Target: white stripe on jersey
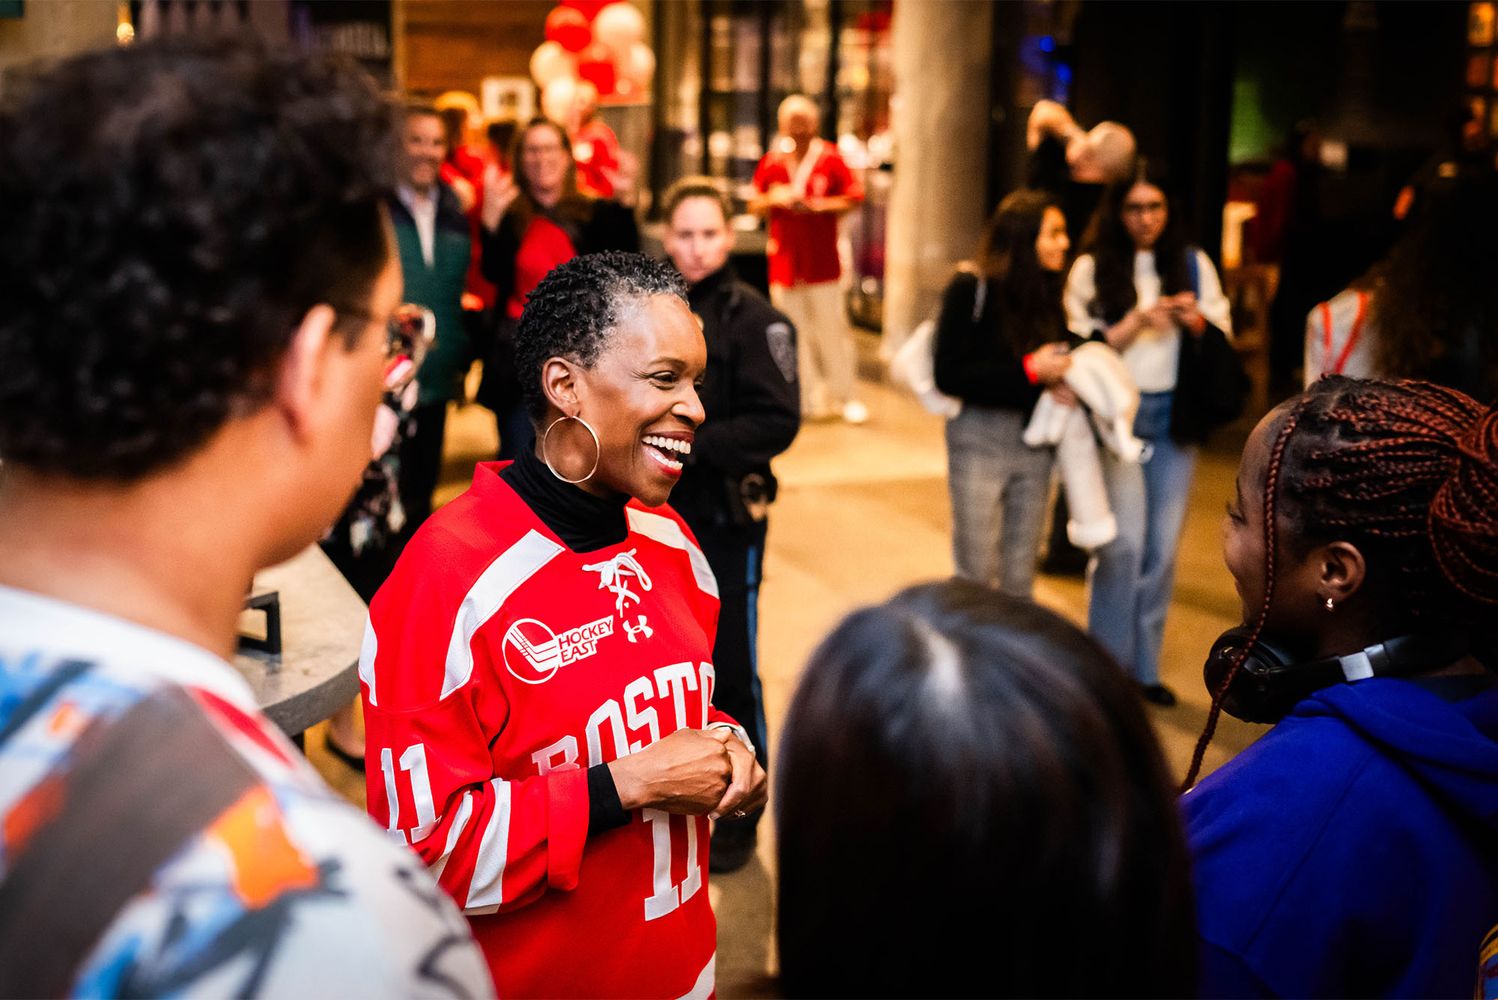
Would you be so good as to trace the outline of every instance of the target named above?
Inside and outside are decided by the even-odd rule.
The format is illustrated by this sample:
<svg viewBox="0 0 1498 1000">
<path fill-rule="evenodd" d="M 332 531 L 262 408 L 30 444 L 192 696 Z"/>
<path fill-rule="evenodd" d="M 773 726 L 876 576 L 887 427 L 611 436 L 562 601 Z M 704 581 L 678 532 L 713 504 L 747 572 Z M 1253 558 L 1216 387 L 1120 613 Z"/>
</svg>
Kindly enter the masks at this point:
<svg viewBox="0 0 1498 1000">
<path fill-rule="evenodd" d="M 694 577 L 699 589 L 716 598 L 720 593 L 712 571 L 703 552 L 689 540 L 680 525 L 671 518 L 630 507 L 626 511 L 631 529 L 645 536 L 670 547 L 681 549 L 687 552 Z"/>
<path fill-rule="evenodd" d="M 439 880 L 459 839 L 472 815 L 474 793 L 470 791 L 463 794 L 457 813 L 448 834 L 443 853 L 429 868 L 433 881 Z"/>
<path fill-rule="evenodd" d="M 679 999 L 682 1000 L 708 1000 L 712 995 L 715 989 L 715 972 L 716 954 L 714 953 L 699 975 L 692 988 Z"/>
<path fill-rule="evenodd" d="M 493 812 L 482 836 L 468 893 L 463 909 L 466 914 L 494 913 L 503 901 L 502 884 L 507 855 L 511 807 L 511 786 L 505 779 L 495 779 L 491 781 L 494 792 Z"/>
<path fill-rule="evenodd" d="M 467 683 L 472 674 L 474 665 L 471 643 L 475 634 L 499 609 L 512 593 L 565 548 L 535 530 L 529 532 L 495 559 L 475 582 L 463 599 L 456 614 L 446 656 L 444 681 L 439 700 L 444 699 Z"/>
<path fill-rule="evenodd" d="M 358 667 L 358 675 L 367 687 L 369 703 L 377 707 L 375 679 L 375 663 L 378 644 L 371 620 L 367 612 L 364 634 L 361 645 Z"/>
</svg>

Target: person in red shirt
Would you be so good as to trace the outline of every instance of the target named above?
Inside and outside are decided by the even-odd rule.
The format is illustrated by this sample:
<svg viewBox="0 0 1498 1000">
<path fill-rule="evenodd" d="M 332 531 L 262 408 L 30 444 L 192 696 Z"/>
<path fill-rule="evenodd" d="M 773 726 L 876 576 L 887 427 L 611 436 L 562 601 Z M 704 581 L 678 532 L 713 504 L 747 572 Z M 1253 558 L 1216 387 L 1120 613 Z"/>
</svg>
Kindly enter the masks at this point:
<svg viewBox="0 0 1498 1000">
<path fill-rule="evenodd" d="M 576 108 L 578 124 L 571 136 L 573 155 L 576 162 L 579 188 L 585 193 L 599 198 L 608 199 L 615 197 L 620 163 L 620 143 L 613 130 L 597 116 L 598 96 L 596 86 L 586 81 L 579 84 Z"/>
<path fill-rule="evenodd" d="M 805 95 L 792 95 L 782 102 L 778 114 L 780 132 L 771 151 L 761 159 L 753 180 L 759 194 L 749 204 L 751 212 L 769 217 L 769 278 L 773 304 L 790 318 L 798 334 L 803 414 L 814 419 L 835 413 L 851 424 L 868 420 L 867 407 L 855 397 L 855 354 L 842 303 L 837 218 L 862 201 L 862 187 L 832 144 L 818 137 L 819 111 Z"/>
<path fill-rule="evenodd" d="M 477 335 L 480 314 L 494 305 L 495 288 L 481 272 L 480 222 L 486 164 L 481 155 L 482 143 L 477 142 L 476 124 L 481 118 L 478 102 L 472 95 L 462 91 L 448 91 L 433 103 L 439 113 L 446 138 L 446 151 L 440 169 L 440 179 L 457 194 L 462 209 L 470 224 L 473 243 L 469 269 L 465 281 L 462 306 Z"/>
<path fill-rule="evenodd" d="M 535 287 L 521 320 L 516 346 L 526 408 L 535 422 L 536 444 L 511 463 L 481 463 L 469 491 L 439 510 L 417 532 L 373 602 L 359 669 L 368 730 L 367 808 L 395 839 L 410 844 L 468 916 L 502 996 L 708 997 L 714 989 L 715 921 L 708 898 L 709 814 L 742 818 L 765 804 L 765 777 L 748 734 L 714 706 L 713 642 L 719 611 L 717 584 L 695 536 L 665 503 L 688 461 L 704 412 L 695 388 L 707 364 L 703 335 L 685 300 L 681 279 L 668 264 L 618 252 L 580 256 L 556 268 Z"/>
</svg>

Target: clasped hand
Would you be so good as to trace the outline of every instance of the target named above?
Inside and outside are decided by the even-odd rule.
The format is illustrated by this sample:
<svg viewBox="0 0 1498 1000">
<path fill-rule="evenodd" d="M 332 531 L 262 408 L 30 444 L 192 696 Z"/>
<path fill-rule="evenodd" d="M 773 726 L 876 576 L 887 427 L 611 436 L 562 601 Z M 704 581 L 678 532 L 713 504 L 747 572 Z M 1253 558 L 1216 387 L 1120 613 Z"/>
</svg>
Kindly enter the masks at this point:
<svg viewBox="0 0 1498 1000">
<path fill-rule="evenodd" d="M 766 774 L 746 745 L 731 730 L 716 728 L 700 730 L 679 730 L 636 753 L 611 762 L 608 766 L 624 809 L 653 808 L 672 813 L 717 816 L 737 811 L 750 812 L 763 806 L 768 794 Z"/>
</svg>

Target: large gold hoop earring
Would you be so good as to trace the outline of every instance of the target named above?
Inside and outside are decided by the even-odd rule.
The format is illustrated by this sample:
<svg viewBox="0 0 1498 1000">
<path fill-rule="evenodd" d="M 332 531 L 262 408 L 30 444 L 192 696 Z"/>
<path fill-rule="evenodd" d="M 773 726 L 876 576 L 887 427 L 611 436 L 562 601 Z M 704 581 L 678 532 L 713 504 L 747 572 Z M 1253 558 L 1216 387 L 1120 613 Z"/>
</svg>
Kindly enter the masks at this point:
<svg viewBox="0 0 1498 1000">
<path fill-rule="evenodd" d="M 579 416 L 563 415 L 549 424 L 542 436 L 540 446 L 542 460 L 554 477 L 563 482 L 572 485 L 578 485 L 587 481 L 596 473 L 601 456 L 601 444 L 597 434 L 588 422 Z M 568 479 L 558 472 L 550 461 L 547 451 L 547 442 L 552 431 L 557 425 L 568 420 L 576 420 L 592 437 L 595 447 L 595 459 L 588 473 L 577 479 Z"/>
</svg>

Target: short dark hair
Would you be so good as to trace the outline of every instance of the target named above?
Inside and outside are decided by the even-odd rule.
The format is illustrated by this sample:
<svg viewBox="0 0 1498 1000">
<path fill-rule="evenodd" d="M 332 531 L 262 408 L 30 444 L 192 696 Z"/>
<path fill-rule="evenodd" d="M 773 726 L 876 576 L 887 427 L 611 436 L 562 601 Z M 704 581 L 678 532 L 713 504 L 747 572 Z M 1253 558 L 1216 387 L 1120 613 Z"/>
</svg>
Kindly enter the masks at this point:
<svg viewBox="0 0 1498 1000">
<path fill-rule="evenodd" d="M 712 178 L 704 176 L 688 176 L 678 180 L 670 186 L 663 196 L 662 201 L 663 210 L 661 218 L 669 227 L 672 216 L 681 203 L 691 198 L 706 198 L 717 203 L 722 211 L 725 223 L 732 219 L 733 214 L 731 202 L 720 186 Z"/>
<path fill-rule="evenodd" d="M 197 448 L 232 415 L 251 411 L 268 397 L 275 369 L 306 310 L 321 302 L 347 307 L 364 302 L 390 253 L 383 199 L 394 185 L 395 114 L 368 76 L 341 59 L 273 50 L 250 39 L 169 39 L 92 52 L 20 74 L 0 107 L 0 213 L 6 232 L 0 253 L 0 458 L 43 472 L 88 480 L 133 480 L 168 466 Z"/>
<path fill-rule="evenodd" d="M 776 787 L 779 890 L 778 940 L 784 995 L 1184 995 L 1194 988 L 1196 940 L 1184 833 L 1162 755 L 1133 686 L 1113 660 L 1075 626 L 1030 602 L 960 581 L 911 587 L 883 605 L 857 611 L 842 622 L 813 654 L 786 719 Z"/>
<path fill-rule="evenodd" d="M 524 399 L 534 421 L 545 416 L 547 403 L 541 384 L 541 368 L 551 357 L 564 357 L 589 369 L 595 363 L 609 336 L 616 330 L 622 304 L 654 295 L 671 295 L 686 300 L 684 280 L 669 263 L 634 253 L 612 251 L 578 256 L 550 271 L 530 294 L 516 332 L 516 367 Z"/>
</svg>

